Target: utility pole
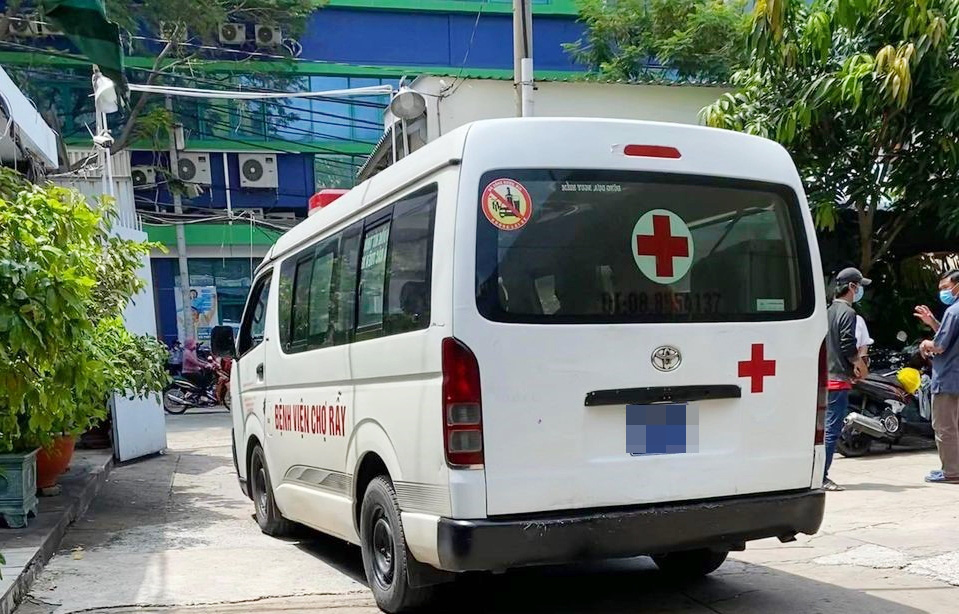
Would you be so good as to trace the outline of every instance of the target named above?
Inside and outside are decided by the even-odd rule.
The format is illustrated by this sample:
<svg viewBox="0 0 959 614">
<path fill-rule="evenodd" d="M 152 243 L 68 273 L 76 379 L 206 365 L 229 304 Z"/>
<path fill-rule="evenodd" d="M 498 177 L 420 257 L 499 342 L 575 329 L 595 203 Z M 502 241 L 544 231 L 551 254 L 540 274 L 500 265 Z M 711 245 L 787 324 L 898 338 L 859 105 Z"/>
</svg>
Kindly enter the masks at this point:
<svg viewBox="0 0 959 614">
<path fill-rule="evenodd" d="M 180 280 L 181 299 L 183 310 L 183 320 L 185 340 L 195 338 L 195 332 L 193 326 L 192 309 L 185 236 L 185 228 L 181 218 L 183 212 L 180 192 L 171 189 L 174 206 L 174 211 L 177 216 L 175 227 Z M 168 127 L 169 141 L 170 173 L 178 173 L 178 154 L 175 128 L 172 124 Z M 165 107 L 172 117 L 173 109 L 171 96 L 167 95 L 165 99 Z"/>
<path fill-rule="evenodd" d="M 516 112 L 519 117 L 533 116 L 533 88 L 534 82 L 533 73 L 532 18 L 532 0 L 513 0 L 514 68 L 514 86 L 516 93 Z"/>
</svg>

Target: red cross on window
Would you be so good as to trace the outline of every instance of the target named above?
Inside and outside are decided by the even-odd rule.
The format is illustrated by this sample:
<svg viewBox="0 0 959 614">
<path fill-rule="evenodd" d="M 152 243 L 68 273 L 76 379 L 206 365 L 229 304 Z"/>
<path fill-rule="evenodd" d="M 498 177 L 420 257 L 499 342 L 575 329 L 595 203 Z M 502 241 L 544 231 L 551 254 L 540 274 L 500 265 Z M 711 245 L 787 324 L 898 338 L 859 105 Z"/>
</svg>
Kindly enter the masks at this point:
<svg viewBox="0 0 959 614">
<path fill-rule="evenodd" d="M 739 377 L 747 377 L 751 378 L 751 393 L 759 393 L 763 392 L 764 382 L 764 377 L 770 376 L 774 376 L 776 372 L 776 360 L 764 360 L 764 346 L 760 343 L 754 343 L 751 348 L 751 358 L 747 361 L 740 361 L 738 364 L 738 370 Z"/>
<path fill-rule="evenodd" d="M 641 256 L 656 256 L 656 277 L 672 277 L 674 273 L 673 259 L 677 257 L 689 257 L 688 239 L 684 237 L 671 236 L 671 228 L 670 217 L 665 215 L 653 215 L 653 235 L 640 235 L 636 236 L 637 244 L 637 253 Z"/>
</svg>

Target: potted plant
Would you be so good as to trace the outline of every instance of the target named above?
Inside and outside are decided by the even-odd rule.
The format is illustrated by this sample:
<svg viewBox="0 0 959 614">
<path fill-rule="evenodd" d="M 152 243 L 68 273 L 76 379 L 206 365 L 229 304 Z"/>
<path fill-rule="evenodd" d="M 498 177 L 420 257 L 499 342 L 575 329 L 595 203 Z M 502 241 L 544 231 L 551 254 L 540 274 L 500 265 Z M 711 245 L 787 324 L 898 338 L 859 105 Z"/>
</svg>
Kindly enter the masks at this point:
<svg viewBox="0 0 959 614">
<path fill-rule="evenodd" d="M 34 185 L 10 169 L 0 169 L 0 296 L 0 460 L 6 464 L 6 491 L 0 491 L 0 512 L 9 524 L 20 524 L 36 509 L 35 490 L 37 449 L 44 449 L 43 459 L 61 464 L 60 472 L 67 467 L 74 438 L 107 415 L 107 401 L 115 391 L 141 395 L 160 391 L 166 381 L 164 348 L 154 337 L 132 335 L 123 325 L 122 312 L 144 283 L 136 275 L 152 244 L 122 239 L 111 234 L 113 211 L 108 201 L 92 208 L 80 192 L 51 185 Z"/>
</svg>

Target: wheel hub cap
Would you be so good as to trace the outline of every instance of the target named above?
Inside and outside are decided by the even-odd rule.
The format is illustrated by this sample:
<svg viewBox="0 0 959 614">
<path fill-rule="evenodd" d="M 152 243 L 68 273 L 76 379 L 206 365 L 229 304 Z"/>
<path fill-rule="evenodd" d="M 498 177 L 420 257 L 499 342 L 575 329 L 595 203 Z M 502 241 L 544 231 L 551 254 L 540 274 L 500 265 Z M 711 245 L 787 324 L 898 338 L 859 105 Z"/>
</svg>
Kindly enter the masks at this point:
<svg viewBox="0 0 959 614">
<path fill-rule="evenodd" d="M 394 567 L 393 530 L 388 521 L 381 513 L 376 519 L 373 526 L 372 542 L 374 570 L 378 579 L 383 585 L 388 586 L 392 583 Z"/>
<path fill-rule="evenodd" d="M 265 515 L 267 510 L 267 498 L 265 473 L 265 469 L 261 467 L 258 471 L 256 476 L 257 502 L 258 510 L 261 515 Z"/>
</svg>

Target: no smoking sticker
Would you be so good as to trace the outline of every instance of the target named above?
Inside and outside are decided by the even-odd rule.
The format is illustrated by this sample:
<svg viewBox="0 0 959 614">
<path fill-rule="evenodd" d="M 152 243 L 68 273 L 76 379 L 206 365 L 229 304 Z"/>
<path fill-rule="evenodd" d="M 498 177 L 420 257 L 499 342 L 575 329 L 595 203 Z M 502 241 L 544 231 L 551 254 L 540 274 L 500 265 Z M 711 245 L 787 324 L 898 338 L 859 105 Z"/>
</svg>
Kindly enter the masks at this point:
<svg viewBox="0 0 959 614">
<path fill-rule="evenodd" d="M 505 231 L 517 230 L 525 225 L 529 220 L 532 214 L 532 201 L 529 193 L 522 184 L 512 179 L 502 178 L 492 182 L 484 189 L 481 200 L 481 206 L 484 214 L 489 221 L 498 228 Z"/>
<path fill-rule="evenodd" d="M 636 263 L 641 272 L 649 279 L 660 284 L 671 284 L 683 278 L 689 271 L 693 260 L 694 250 L 692 237 L 689 229 L 684 220 L 674 213 L 664 209 L 654 209 L 641 216 L 635 225 L 631 234 L 630 247 Z"/>
</svg>

